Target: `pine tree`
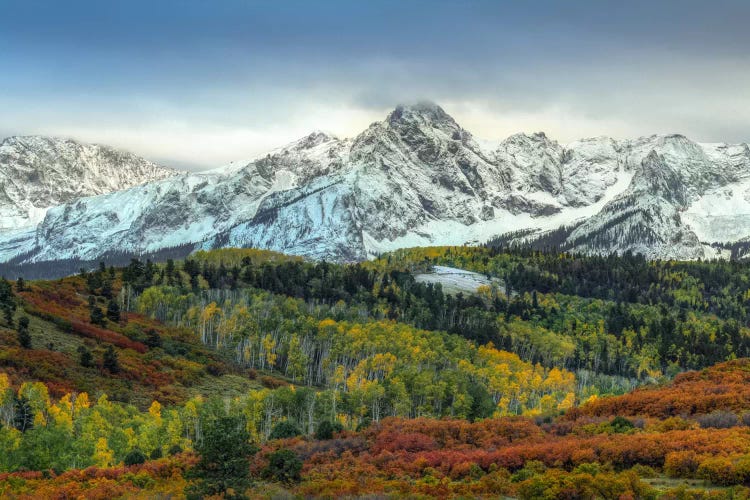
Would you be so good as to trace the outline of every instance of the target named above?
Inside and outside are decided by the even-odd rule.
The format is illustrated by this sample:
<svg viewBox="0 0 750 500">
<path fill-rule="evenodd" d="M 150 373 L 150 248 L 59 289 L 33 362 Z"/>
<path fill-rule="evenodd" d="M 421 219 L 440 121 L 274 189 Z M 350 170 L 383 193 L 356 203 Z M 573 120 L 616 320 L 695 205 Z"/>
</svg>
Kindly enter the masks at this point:
<svg viewBox="0 0 750 500">
<path fill-rule="evenodd" d="M 170 278 L 174 275 L 175 269 L 174 259 L 168 259 L 167 262 L 165 272 L 166 272 L 166 276 Z"/>
<path fill-rule="evenodd" d="M 93 357 L 90 351 L 84 346 L 79 346 L 78 351 L 80 356 L 79 359 L 79 364 L 83 367 L 89 368 L 93 366 Z"/>
<path fill-rule="evenodd" d="M 33 410 L 28 400 L 25 396 L 15 396 L 13 407 L 14 412 L 13 417 L 13 425 L 18 431 L 25 432 L 33 428 L 34 416 Z"/>
<path fill-rule="evenodd" d="M 105 351 L 103 357 L 103 367 L 111 373 L 119 373 L 120 369 L 117 352 L 113 348 L 110 344 Z"/>
<path fill-rule="evenodd" d="M 106 298 L 111 299 L 112 297 L 112 284 L 110 280 L 108 279 L 103 279 L 101 289 L 101 295 L 105 297 Z"/>
<path fill-rule="evenodd" d="M 17 338 L 19 343 L 23 348 L 27 349 L 31 349 L 31 336 L 29 332 L 29 317 L 23 316 L 18 320 L 17 331 Z"/>
<path fill-rule="evenodd" d="M 115 300 L 111 299 L 108 303 L 106 314 L 107 318 L 111 321 L 117 323 L 120 321 L 120 310 L 119 306 Z"/>
<path fill-rule="evenodd" d="M 87 289 L 90 294 L 94 294 L 98 288 L 100 288 L 102 285 L 101 275 L 97 272 L 93 271 L 95 272 L 88 273 L 86 277 Z"/>
<path fill-rule="evenodd" d="M 13 314 L 16 308 L 16 300 L 10 283 L 4 278 L 0 278 L 0 309 L 2 309 L 6 324 L 11 327 L 13 326 Z"/>
<path fill-rule="evenodd" d="M 303 465 L 301 460 L 292 450 L 286 449 L 281 449 L 269 455 L 269 464 L 263 471 L 265 476 L 271 479 L 284 483 L 291 483 L 300 481 L 300 473 Z"/>
<path fill-rule="evenodd" d="M 249 475 L 249 457 L 258 451 L 249 441 L 250 436 L 247 430 L 245 419 L 238 417 L 222 417 L 205 423 L 204 437 L 194 446 L 200 457 L 200 462 L 192 469 L 192 475 L 199 479 L 188 491 L 188 498 L 202 498 L 207 496 L 222 495 L 226 498 L 244 498 L 243 492 L 250 486 Z"/>
<path fill-rule="evenodd" d="M 168 259 L 165 269 L 162 269 L 163 276 L 166 276 L 166 285 L 173 285 L 176 271 L 175 265 L 173 259 Z"/>
<path fill-rule="evenodd" d="M 161 347 L 162 343 L 161 337 L 155 329 L 149 329 L 146 333 L 146 338 L 144 342 L 150 349 Z"/>
<path fill-rule="evenodd" d="M 124 465 L 129 466 L 135 465 L 139 465 L 145 463 L 147 459 L 146 455 L 139 449 L 135 448 L 128 453 L 125 457 L 123 461 Z"/>
<path fill-rule="evenodd" d="M 269 439 L 282 439 L 294 437 L 302 434 L 301 430 L 293 423 L 287 420 L 285 420 L 276 424 L 273 428 L 269 436 Z"/>
<path fill-rule="evenodd" d="M 319 424 L 315 434 L 315 438 L 319 440 L 328 440 L 333 438 L 335 432 L 339 432 L 343 430 L 343 426 L 338 422 L 332 422 L 328 420 L 324 420 Z"/>
<path fill-rule="evenodd" d="M 104 314 L 101 309 L 98 305 L 94 305 L 90 311 L 90 322 L 96 325 L 105 326 L 106 323 Z"/>
</svg>

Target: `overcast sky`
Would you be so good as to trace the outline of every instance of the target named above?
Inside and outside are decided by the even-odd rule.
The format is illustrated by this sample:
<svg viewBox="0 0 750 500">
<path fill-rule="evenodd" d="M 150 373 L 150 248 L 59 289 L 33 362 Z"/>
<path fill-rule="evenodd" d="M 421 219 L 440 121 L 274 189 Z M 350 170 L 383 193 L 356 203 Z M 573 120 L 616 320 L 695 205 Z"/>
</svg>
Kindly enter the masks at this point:
<svg viewBox="0 0 750 500">
<path fill-rule="evenodd" d="M 437 102 L 464 127 L 480 138 L 498 140 L 518 131 L 543 131 L 562 142 L 593 135 L 624 137 L 678 132 L 703 142 L 750 142 L 750 1 L 601 1 L 370 1 L 207 1 L 0 0 L 0 136 L 27 134 L 58 135 L 117 146 L 172 166 L 195 169 L 209 168 L 248 158 L 320 129 L 345 137 L 354 135 L 398 105 L 425 99 Z"/>
</svg>

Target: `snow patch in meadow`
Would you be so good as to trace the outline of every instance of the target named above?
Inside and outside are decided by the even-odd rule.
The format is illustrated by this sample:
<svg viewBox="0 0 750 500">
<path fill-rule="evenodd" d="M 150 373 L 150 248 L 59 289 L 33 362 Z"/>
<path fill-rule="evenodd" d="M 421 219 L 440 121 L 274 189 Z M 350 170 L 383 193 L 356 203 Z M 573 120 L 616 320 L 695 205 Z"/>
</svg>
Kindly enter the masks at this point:
<svg viewBox="0 0 750 500">
<path fill-rule="evenodd" d="M 476 293 L 480 286 L 488 286 L 495 285 L 500 287 L 500 280 L 494 278 L 489 279 L 484 275 L 466 270 L 462 269 L 445 266 L 433 266 L 431 272 L 425 273 L 415 274 L 415 281 L 422 283 L 440 283 L 444 292 L 453 294 L 458 293 Z"/>
</svg>

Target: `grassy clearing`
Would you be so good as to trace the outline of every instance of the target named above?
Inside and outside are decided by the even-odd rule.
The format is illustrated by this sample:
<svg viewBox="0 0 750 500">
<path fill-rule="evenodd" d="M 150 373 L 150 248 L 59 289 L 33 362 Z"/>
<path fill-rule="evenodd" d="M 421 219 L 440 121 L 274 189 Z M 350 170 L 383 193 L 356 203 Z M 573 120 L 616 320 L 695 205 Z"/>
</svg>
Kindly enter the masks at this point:
<svg viewBox="0 0 750 500">
<path fill-rule="evenodd" d="M 660 491 L 664 491 L 673 489 L 682 488 L 692 490 L 715 491 L 724 491 L 729 488 L 712 485 L 702 479 L 690 479 L 674 478 L 663 475 L 652 478 L 643 478 L 642 481 L 648 484 L 652 487 Z"/>
<path fill-rule="evenodd" d="M 30 319 L 29 329 L 32 339 L 32 348 L 37 349 L 46 349 L 63 353 L 76 357 L 79 347 L 86 345 L 84 339 L 78 336 L 62 331 L 53 323 L 32 315 L 27 315 L 21 311 L 16 314 L 15 321 L 17 322 L 20 317 L 25 315 Z"/>
</svg>

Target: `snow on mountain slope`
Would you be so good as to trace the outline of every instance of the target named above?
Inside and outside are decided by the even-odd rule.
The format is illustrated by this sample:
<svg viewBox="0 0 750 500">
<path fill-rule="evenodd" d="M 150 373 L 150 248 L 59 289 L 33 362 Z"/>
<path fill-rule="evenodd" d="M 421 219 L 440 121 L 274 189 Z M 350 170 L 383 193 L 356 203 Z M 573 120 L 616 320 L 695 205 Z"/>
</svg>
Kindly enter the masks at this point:
<svg viewBox="0 0 750 500">
<path fill-rule="evenodd" d="M 10 137 L 0 142 L 0 231 L 32 226 L 41 221 L 49 208 L 86 196 L 102 194 L 124 189 L 174 175 L 174 171 L 157 165 L 135 155 L 105 146 L 80 143 L 72 140 L 33 136 L 21 137 Z"/>
<path fill-rule="evenodd" d="M 694 259 L 714 257 L 717 252 L 704 244 L 711 241 L 733 241 L 740 233 L 716 227 L 715 239 L 707 241 L 693 230 L 700 225 L 697 217 L 689 215 L 689 206 L 703 198 L 708 191 L 725 188 L 750 175 L 750 155 L 742 153 L 748 150 L 744 147 L 716 146 L 703 146 L 678 135 L 643 138 L 624 144 L 625 166 L 634 169 L 633 181 L 626 191 L 603 207 L 600 213 L 584 222 L 571 233 L 566 242 L 570 250 L 591 253 L 626 252 L 641 253 L 650 258 Z M 715 204 L 716 199 L 709 196 L 704 202 L 729 217 L 736 207 Z M 692 213 L 698 214 L 701 210 L 697 204 Z"/>
<path fill-rule="evenodd" d="M 112 194 L 82 199 L 70 204 L 50 209 L 45 219 L 39 226 L 36 233 L 37 244 L 41 249 L 35 260 L 49 260 L 70 258 L 95 259 L 104 251 L 145 252 L 176 246 L 205 237 L 225 223 L 231 224 L 247 210 L 251 210 L 255 199 L 272 185 L 267 179 L 252 177 L 253 182 L 235 187 L 221 181 L 221 176 L 183 175 Z"/>
<path fill-rule="evenodd" d="M 257 247 L 296 254 L 318 259 L 352 261 L 366 259 L 361 240 L 361 227 L 357 219 L 355 203 L 351 190 L 339 178 L 322 177 L 301 188 L 272 194 L 263 200 L 254 218 L 241 223 L 205 242 L 201 247 L 208 249 L 228 246 L 233 247 Z"/>
<path fill-rule="evenodd" d="M 701 241 L 710 242 L 735 241 L 747 238 L 750 234 L 750 177 L 734 183 L 712 189 L 692 203 L 682 215 L 683 219 L 693 232 L 698 236 Z"/>
<path fill-rule="evenodd" d="M 26 259 L 33 262 L 66 259 L 92 260 L 108 253 L 146 253 L 189 244 L 196 244 L 253 217 L 263 197 L 278 190 L 286 190 L 325 172 L 341 167 L 344 148 L 336 138 L 313 134 L 233 172 L 215 172 L 207 174 L 181 174 L 125 190 L 93 197 L 87 197 L 50 209 L 34 232 L 25 232 L 7 241 L 0 240 L 0 256 L 12 256 L 15 249 L 35 249 Z"/>
<path fill-rule="evenodd" d="M 702 242 L 730 242 L 744 240 L 750 237 L 750 173 L 747 168 L 750 161 L 750 149 L 747 144 L 736 145 L 716 144 L 703 144 L 707 156 L 725 172 L 729 172 L 734 180 L 711 188 L 691 203 L 681 216 L 685 222 Z"/>
<path fill-rule="evenodd" d="M 495 217 L 489 220 L 467 225 L 451 220 L 433 220 L 393 240 L 377 240 L 365 232 L 364 236 L 368 255 L 372 256 L 401 248 L 420 246 L 447 245 L 480 244 L 502 234 L 529 229 L 541 233 L 590 218 L 600 212 L 607 203 L 626 190 L 631 182 L 634 173 L 621 170 L 614 173 L 614 183 L 608 186 L 597 202 L 590 205 L 565 207 L 558 213 L 540 217 L 529 213 L 515 213 L 505 210 L 497 212 Z"/>
<path fill-rule="evenodd" d="M 623 146 L 613 139 L 606 137 L 599 137 L 579 140 L 565 146 L 563 154 L 561 180 L 562 194 L 569 205 L 584 207 L 600 202 L 602 198 L 612 194 L 611 187 L 618 183 L 622 183 L 622 173 L 631 169 L 626 169 L 622 156 Z M 617 192 L 623 191 L 626 186 L 622 186 Z"/>
<path fill-rule="evenodd" d="M 351 141 L 348 153 L 348 162 L 341 170 L 300 188 L 268 198 L 255 218 L 218 237 L 211 245 L 267 246 L 279 250 L 325 258 L 352 260 L 365 259 L 370 253 L 364 239 L 391 240 L 431 221 L 448 219 L 467 225 L 490 219 L 494 213 L 493 205 L 502 206 L 502 199 L 491 199 L 491 194 L 505 190 L 503 174 L 467 132 L 439 107 L 428 103 L 421 103 L 414 106 L 399 106 L 382 122 L 375 123 Z"/>
<path fill-rule="evenodd" d="M 383 121 L 375 123 L 351 142 L 348 165 L 333 176 L 323 177 L 309 186 L 268 197 L 255 218 L 206 243 L 204 247 L 231 245 L 269 247 L 276 250 L 330 259 L 360 260 L 388 250 L 414 245 L 478 243 L 503 232 L 528 227 L 552 228 L 596 213 L 607 202 L 627 188 L 632 174 L 623 170 L 615 160 L 605 169 L 602 164 L 614 147 L 605 140 L 594 140 L 579 154 L 567 156 L 563 147 L 541 134 L 513 136 L 501 144 L 497 151 L 487 152 L 442 109 L 433 104 L 422 103 L 414 106 L 400 106 Z M 564 176 L 578 177 L 578 190 L 575 194 L 565 189 Z"/>
<path fill-rule="evenodd" d="M 321 259 L 352 261 L 404 246 L 479 243 L 504 233 L 521 231 L 517 241 L 527 242 L 554 232 L 561 248 L 585 253 L 640 252 L 652 258 L 695 258 L 716 256 L 718 251 L 708 243 L 732 241 L 750 236 L 750 177 L 750 151 L 746 145 L 698 144 L 678 135 L 654 136 L 624 141 L 598 137 L 562 145 L 540 133 L 512 135 L 492 149 L 482 145 L 441 108 L 430 102 L 400 107 L 352 139 L 340 140 L 318 131 L 246 164 L 199 175 L 183 174 L 119 192 L 81 199 L 50 210 L 35 231 L 21 231 L 0 239 L 0 261 L 35 262 L 70 258 L 92 260 L 112 252 L 140 254 L 172 247 L 211 248 L 227 246 L 255 246 Z"/>
</svg>

